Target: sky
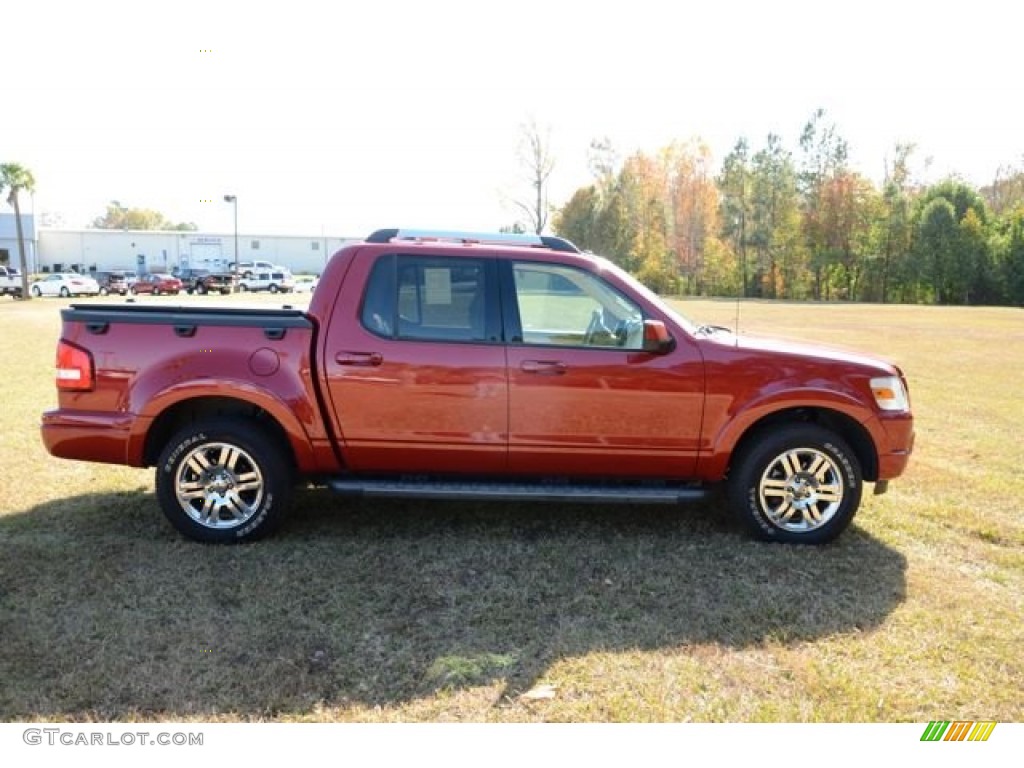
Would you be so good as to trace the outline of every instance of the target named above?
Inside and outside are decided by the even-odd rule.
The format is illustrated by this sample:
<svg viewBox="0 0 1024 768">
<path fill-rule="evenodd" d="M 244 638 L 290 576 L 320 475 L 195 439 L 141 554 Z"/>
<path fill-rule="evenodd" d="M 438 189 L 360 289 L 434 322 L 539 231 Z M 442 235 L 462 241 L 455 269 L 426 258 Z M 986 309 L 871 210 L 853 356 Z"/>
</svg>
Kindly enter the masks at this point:
<svg viewBox="0 0 1024 768">
<path fill-rule="evenodd" d="M 879 182 L 896 141 L 917 144 L 912 163 L 922 182 L 956 174 L 975 185 L 989 184 L 1000 166 L 1024 166 L 1024 102 L 1017 58 L 1021 35 L 1012 3 L 976 0 L 969 3 L 860 0 L 856 3 L 735 0 L 694 2 L 517 0 L 513 3 L 447 0 L 358 2 L 138 2 L 35 0 L 0 10 L 5 67 L 0 75 L 0 162 L 19 162 L 34 173 L 37 189 L 28 209 L 60 215 L 68 228 L 84 227 L 114 199 L 127 206 L 156 209 L 173 221 L 192 221 L 205 231 L 231 232 L 233 210 L 223 195 L 236 195 L 240 230 L 250 233 L 362 236 L 381 226 L 492 231 L 517 219 L 512 201 L 529 193 L 517 152 L 523 125 L 532 120 L 548 133 L 555 162 L 550 201 L 558 206 L 591 180 L 586 159 L 591 140 L 607 136 L 622 158 L 638 150 L 653 152 L 673 141 L 704 140 L 718 164 L 742 136 L 756 149 L 774 132 L 796 153 L 801 128 L 819 107 L 849 145 L 854 168 Z"/>
</svg>

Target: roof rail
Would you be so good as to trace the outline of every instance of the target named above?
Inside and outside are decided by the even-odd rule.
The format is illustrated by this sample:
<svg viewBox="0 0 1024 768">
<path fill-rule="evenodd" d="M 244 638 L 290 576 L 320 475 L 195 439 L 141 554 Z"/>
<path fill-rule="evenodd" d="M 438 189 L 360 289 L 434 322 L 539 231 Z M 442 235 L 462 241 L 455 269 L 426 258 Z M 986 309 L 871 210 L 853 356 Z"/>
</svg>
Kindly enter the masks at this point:
<svg viewBox="0 0 1024 768">
<path fill-rule="evenodd" d="M 577 253 L 581 252 L 573 243 L 564 238 L 531 234 L 501 233 L 482 233 L 436 230 L 400 229 L 380 229 L 375 231 L 365 241 L 369 243 L 388 243 L 395 240 L 428 241 L 439 241 L 465 243 L 483 243 L 537 247 L 544 247 L 557 251 Z"/>
</svg>

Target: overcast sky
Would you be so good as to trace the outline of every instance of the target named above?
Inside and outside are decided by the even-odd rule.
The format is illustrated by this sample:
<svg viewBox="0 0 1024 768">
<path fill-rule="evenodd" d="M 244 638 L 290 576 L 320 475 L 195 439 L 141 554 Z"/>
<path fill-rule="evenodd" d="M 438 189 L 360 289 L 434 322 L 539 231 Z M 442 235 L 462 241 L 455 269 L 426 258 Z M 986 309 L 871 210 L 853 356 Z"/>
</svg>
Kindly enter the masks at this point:
<svg viewBox="0 0 1024 768">
<path fill-rule="evenodd" d="M 0 82 L 0 162 L 22 162 L 36 175 L 35 210 L 62 213 L 67 226 L 80 227 L 102 214 L 108 201 L 159 210 L 173 220 L 195 221 L 204 230 L 231 231 L 233 214 L 223 194 L 237 194 L 240 229 L 249 232 L 359 236 L 379 227 L 398 226 L 492 230 L 517 218 L 507 201 L 522 189 L 516 149 L 520 126 L 531 117 L 550 128 L 556 163 L 551 202 L 560 204 L 589 179 L 586 160 L 590 139 L 608 136 L 621 155 L 699 136 L 709 144 L 718 163 L 742 135 L 757 149 L 773 131 L 795 152 L 801 127 L 819 106 L 850 145 L 856 168 L 877 181 L 896 141 L 915 142 L 918 174 L 930 181 L 955 172 L 975 184 L 989 183 L 1000 165 L 1020 164 L 1024 153 L 1024 103 L 1018 58 L 1021 34 L 1014 3 L 975 0 L 970 3 L 861 0 L 857 3 L 721 0 L 706 3 L 626 1 L 375 2 L 135 2 L 34 0 L 0 12 L 4 33 Z"/>
</svg>

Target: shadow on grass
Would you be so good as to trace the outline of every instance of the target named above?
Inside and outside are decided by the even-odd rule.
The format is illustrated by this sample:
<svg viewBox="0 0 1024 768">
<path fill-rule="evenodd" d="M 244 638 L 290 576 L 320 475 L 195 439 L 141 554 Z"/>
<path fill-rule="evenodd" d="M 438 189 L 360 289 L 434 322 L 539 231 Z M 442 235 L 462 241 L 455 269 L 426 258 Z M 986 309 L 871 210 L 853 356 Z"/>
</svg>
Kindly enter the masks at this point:
<svg viewBox="0 0 1024 768">
<path fill-rule="evenodd" d="M 150 493 L 87 495 L 56 501 L 0 521 L 0 720 L 43 718 L 100 719 L 199 717 L 221 714 L 250 719 L 297 715 L 325 706 L 398 704 L 447 689 L 504 682 L 506 696 L 528 690 L 556 660 L 600 652 L 679 649 L 703 643 L 737 649 L 772 642 L 802 641 L 878 626 L 905 597 L 905 558 L 855 527 L 831 547 L 809 548 L 754 543 L 709 507 L 530 506 L 490 503 L 346 501 L 323 492 L 302 491 L 286 527 L 266 541 L 239 547 L 202 546 L 181 539 L 164 521 Z"/>
</svg>

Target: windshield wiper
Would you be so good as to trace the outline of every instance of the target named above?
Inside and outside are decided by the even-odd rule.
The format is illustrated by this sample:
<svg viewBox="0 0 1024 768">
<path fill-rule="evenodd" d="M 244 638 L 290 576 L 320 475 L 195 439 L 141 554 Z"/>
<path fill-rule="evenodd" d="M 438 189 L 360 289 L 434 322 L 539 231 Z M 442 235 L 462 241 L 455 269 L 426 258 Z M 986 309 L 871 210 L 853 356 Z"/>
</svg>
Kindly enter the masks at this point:
<svg viewBox="0 0 1024 768">
<path fill-rule="evenodd" d="M 697 332 L 698 334 L 711 335 L 718 332 L 733 333 L 732 329 L 723 326 L 708 324 L 698 326 Z"/>
</svg>

